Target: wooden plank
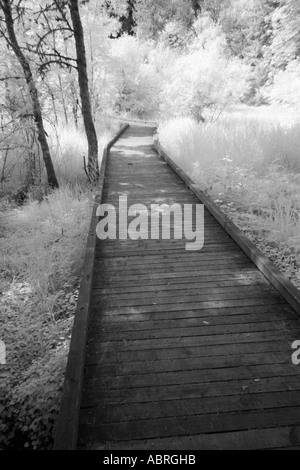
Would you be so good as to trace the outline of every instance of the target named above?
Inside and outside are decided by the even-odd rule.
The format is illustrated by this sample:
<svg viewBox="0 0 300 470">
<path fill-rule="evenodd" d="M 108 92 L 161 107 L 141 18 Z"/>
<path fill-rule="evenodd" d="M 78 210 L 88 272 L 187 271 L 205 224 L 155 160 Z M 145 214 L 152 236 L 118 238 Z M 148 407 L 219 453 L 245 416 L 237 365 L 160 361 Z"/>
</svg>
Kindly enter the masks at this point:
<svg viewBox="0 0 300 470">
<path fill-rule="evenodd" d="M 173 272 L 179 269 L 193 270 L 195 269 L 204 268 L 209 270 L 210 268 L 219 269 L 223 269 L 227 267 L 235 268 L 252 266 L 251 261 L 246 259 L 231 259 L 225 260 L 221 259 L 212 261 L 207 260 L 199 263 L 199 260 L 195 261 L 177 262 L 162 262 L 159 264 L 147 264 L 149 263 L 134 265 L 128 262 L 124 265 L 114 266 L 112 265 L 105 269 L 106 267 L 99 263 L 97 267 L 96 266 L 94 271 L 105 276 L 107 271 L 108 272 L 115 275 L 115 277 L 123 277 L 124 275 L 131 274 L 140 273 L 144 271 L 153 272 Z"/>
<path fill-rule="evenodd" d="M 210 301 L 205 301 L 193 302 L 186 304 L 180 304 L 174 303 L 167 306 L 159 304 L 133 307 L 122 307 L 122 309 L 116 307 L 108 308 L 110 307 L 101 308 L 103 314 L 112 316 L 127 315 L 139 315 L 155 313 L 155 314 L 162 313 L 166 313 L 166 311 L 173 312 L 179 311 L 181 312 L 186 311 L 205 310 L 228 307 L 236 307 L 262 305 L 272 305 L 285 304 L 284 300 L 279 295 L 270 297 L 269 295 L 263 295 L 258 293 L 257 297 L 230 299 Z M 93 311 L 96 311 L 97 307 L 95 305 Z"/>
<path fill-rule="evenodd" d="M 252 411 L 233 412 L 224 419 L 223 413 L 207 415 L 201 415 L 201 419 L 196 415 L 192 416 L 160 419 L 148 421 L 136 421 L 129 423 L 125 423 L 121 422 L 116 425 L 115 424 L 81 425 L 82 432 L 84 431 L 87 439 L 94 440 L 95 438 L 100 442 L 125 440 L 140 439 L 149 439 L 157 437 L 183 436 L 203 433 L 216 432 L 220 433 L 241 430 L 256 429 L 268 427 L 299 426 L 300 418 L 300 406 L 281 409 L 270 409 L 266 410 L 262 413 L 256 410 Z"/>
<path fill-rule="evenodd" d="M 87 351 L 93 351 L 93 353 L 105 351 L 105 354 L 110 354 L 113 360 L 114 355 L 119 356 L 121 352 L 128 353 L 133 351 L 141 353 L 144 351 L 164 350 L 170 348 L 188 348 L 201 346 L 202 347 L 217 345 L 219 346 L 226 345 L 240 345 L 258 343 L 263 343 L 269 341 L 277 342 L 284 339 L 291 348 L 292 339 L 292 335 L 298 332 L 291 330 L 288 332 L 283 333 L 280 331 L 263 331 L 250 333 L 242 333 L 218 334 L 198 337 L 190 336 L 176 336 L 169 338 L 158 339 L 154 338 L 143 339 L 100 342 L 94 341 L 90 341 L 87 347 Z"/>
<path fill-rule="evenodd" d="M 285 392 L 247 393 L 241 396 L 236 395 L 216 397 L 208 397 L 173 400 L 172 399 L 159 402 L 138 403 L 98 406 L 86 409 L 81 415 L 80 424 L 96 425 L 97 422 L 105 424 L 156 419 L 168 418 L 180 416 L 194 416 L 195 414 L 228 413 L 244 410 L 263 410 L 271 408 L 296 407 L 300 407 L 300 389 Z"/>
<path fill-rule="evenodd" d="M 87 348 L 86 355 L 86 364 L 114 364 L 120 362 L 124 363 L 131 362 L 143 362 L 158 361 L 172 359 L 199 357 L 207 357 L 253 353 L 256 351 L 261 352 L 269 353 L 283 350 L 291 353 L 291 343 L 281 337 L 275 340 L 274 336 L 269 336 L 269 338 L 265 338 L 264 341 L 253 342 L 243 342 L 235 344 L 226 344 L 218 345 L 217 343 L 208 345 L 201 345 L 200 341 L 183 345 L 175 344 L 171 345 L 167 348 L 164 347 L 152 349 L 143 349 L 137 354 L 136 350 L 127 351 L 124 349 L 121 351 L 114 351 L 113 355 L 111 354 L 112 348 L 108 345 L 100 347 L 98 343 L 90 343 Z"/>
<path fill-rule="evenodd" d="M 124 270 L 124 278 L 130 274 L 130 280 L 124 282 L 122 277 L 113 277 L 97 276 L 95 283 L 95 296 L 97 296 L 97 301 L 104 301 L 104 297 L 108 292 L 111 294 L 109 300 L 113 301 L 118 300 L 118 292 L 123 294 L 120 299 L 130 301 L 130 299 L 138 301 L 141 297 L 146 303 L 150 298 L 151 303 L 161 299 L 164 304 L 163 298 L 184 296 L 198 296 L 206 293 L 210 295 L 210 299 L 214 300 L 214 294 L 222 294 L 226 295 L 235 292 L 246 292 L 246 288 L 253 291 L 254 296 L 268 293 L 282 299 L 274 288 L 259 282 L 255 277 L 251 278 L 251 274 L 247 270 L 244 279 L 241 277 L 236 278 L 232 275 L 227 281 L 226 277 L 226 273 L 219 275 L 217 270 L 212 270 L 205 274 L 190 271 L 192 284 L 187 283 L 187 277 L 170 277 L 171 273 L 161 273 L 165 275 L 159 278 L 150 276 L 145 282 L 149 281 L 149 285 L 144 285 L 140 280 L 136 286 L 130 284 L 131 281 L 135 281 L 133 273 Z M 199 282 L 199 287 L 197 290 L 197 282 Z M 174 303 L 178 302 L 175 298 Z"/>
<path fill-rule="evenodd" d="M 289 329 L 289 326 L 295 329 L 295 325 L 291 322 L 287 323 L 278 321 L 272 322 L 270 318 L 268 322 L 262 322 L 222 325 L 211 325 L 210 322 L 204 321 L 198 323 L 191 326 L 179 325 L 172 327 L 169 321 L 166 325 L 162 325 L 160 329 L 151 329 L 151 323 L 145 330 L 137 329 L 132 331 L 126 330 L 126 341 L 143 340 L 176 337 L 189 337 L 196 336 L 200 338 L 203 336 L 222 334 L 224 335 L 232 333 L 245 333 L 250 335 L 253 333 L 267 331 L 280 331 L 284 328 Z M 89 335 L 90 341 L 124 341 L 124 330 L 115 328 L 110 328 L 110 329 L 103 327 L 100 331 L 96 330 Z"/>
<path fill-rule="evenodd" d="M 190 260 L 197 262 L 208 261 L 212 258 L 210 253 L 200 252 L 196 252 L 187 252 L 179 254 L 172 255 L 166 254 L 162 257 L 158 255 L 151 255 L 147 256 L 142 254 L 139 258 L 135 259 L 126 255 L 124 256 L 112 258 L 103 258 L 99 257 L 102 266 L 120 266 L 129 264 L 138 266 L 144 264 L 148 266 L 154 264 L 156 265 L 160 263 L 180 263 L 185 261 Z M 226 251 L 214 253 L 214 259 L 218 260 L 239 259 L 247 259 L 246 255 L 242 251 L 240 252 L 227 253 Z M 96 251 L 96 259 L 98 259 L 98 251 Z"/>
<path fill-rule="evenodd" d="M 57 421 L 53 449 L 58 450 L 62 449 L 67 450 L 75 449 L 77 444 L 77 440 L 79 413 L 85 357 L 85 351 L 91 306 L 92 287 L 94 267 L 96 240 L 96 226 L 98 222 L 98 218 L 96 215 L 97 207 L 101 202 L 104 183 L 105 169 L 108 151 L 120 136 L 128 127 L 128 125 L 124 125 L 113 139 L 105 147 L 101 164 L 98 184 L 93 206 L 91 220 L 87 240 L 83 270 L 75 314 L 71 340 L 63 387 L 60 409 Z"/>
<path fill-rule="evenodd" d="M 274 305 L 270 304 L 256 305 L 251 304 L 243 307 L 225 307 L 221 306 L 207 310 L 208 309 L 186 310 L 182 309 L 170 311 L 166 308 L 163 312 L 151 312 L 151 314 L 122 314 L 120 310 L 119 315 L 110 315 L 110 312 L 99 315 L 101 311 L 98 306 L 93 308 L 93 321 L 96 327 L 98 319 L 100 325 L 104 324 L 105 322 L 109 322 L 116 327 L 116 324 L 131 323 L 143 323 L 148 324 L 149 321 L 177 321 L 181 319 L 192 319 L 213 322 L 216 318 L 221 323 L 224 317 L 228 318 L 230 317 L 234 320 L 239 321 L 242 314 L 252 313 L 269 312 L 270 314 L 283 313 L 284 311 L 285 316 L 289 315 L 290 313 L 295 314 L 294 310 L 286 310 L 284 304 L 281 306 L 275 303 Z M 298 325 L 294 328 L 299 328 Z"/>
<path fill-rule="evenodd" d="M 191 302 L 191 300 L 202 300 L 212 298 L 215 300 L 219 298 L 228 298 L 229 295 L 236 294 L 239 296 L 247 296 L 247 294 L 253 292 L 253 294 L 257 295 L 257 286 L 247 285 L 236 285 L 232 286 L 225 285 L 227 286 L 217 288 L 208 286 L 199 288 L 191 289 L 192 288 L 182 290 L 174 289 L 166 291 L 162 290 L 154 292 L 140 292 L 132 294 L 117 294 L 112 291 L 110 297 L 101 293 L 98 294 L 95 288 L 95 299 L 103 305 L 112 307 L 113 306 L 126 306 L 149 305 L 157 303 L 163 304 L 174 303 L 175 301 L 178 303 Z M 270 286 L 260 286 L 260 291 L 272 295 L 274 292 Z"/>
<path fill-rule="evenodd" d="M 167 272 L 147 274 L 134 275 L 130 275 L 126 276 L 125 284 L 126 283 L 133 281 L 133 282 L 146 283 L 151 280 L 158 280 L 162 282 L 165 280 L 172 280 L 178 282 L 178 279 L 185 279 L 198 278 L 198 279 L 210 277 L 214 277 L 220 278 L 220 276 L 226 277 L 227 276 L 233 276 L 235 272 L 237 276 L 248 275 L 252 273 L 254 269 L 248 266 L 242 266 L 234 270 L 229 268 L 219 269 L 216 266 L 216 269 L 208 269 L 200 271 L 199 270 L 183 271 L 178 271 L 170 273 Z M 103 282 L 103 286 L 108 283 L 113 284 L 124 284 L 124 277 L 119 278 L 113 275 L 109 276 L 98 275 L 95 276 L 98 282 Z"/>
<path fill-rule="evenodd" d="M 150 276 L 147 280 L 135 278 L 134 283 L 130 280 L 124 279 L 117 280 L 114 284 L 110 280 L 100 279 L 95 275 L 95 288 L 112 288 L 110 289 L 125 288 L 136 289 L 142 291 L 143 289 L 147 290 L 148 287 L 157 286 L 161 286 L 160 290 L 176 284 L 179 285 L 183 285 L 187 286 L 190 282 L 194 284 L 198 282 L 199 284 L 204 285 L 215 282 L 217 286 L 217 281 L 226 281 L 230 282 L 234 281 L 238 284 L 246 283 L 252 280 L 258 287 L 258 283 L 263 279 L 263 275 L 258 271 L 254 269 L 240 271 L 236 269 L 229 272 L 221 273 L 217 271 L 208 271 L 194 274 L 190 280 L 188 276 L 179 277 L 181 276 L 173 277 L 166 276 L 156 277 Z"/>
<path fill-rule="evenodd" d="M 203 266 L 202 270 L 196 265 L 180 266 L 177 270 L 173 268 L 165 267 L 154 269 L 148 269 L 146 275 L 141 275 L 139 270 L 131 269 L 133 270 L 125 269 L 119 271 L 109 270 L 95 270 L 95 274 L 100 282 L 102 280 L 117 283 L 125 278 L 128 280 L 133 281 L 138 277 L 139 280 L 153 278 L 151 279 L 169 278 L 188 277 L 203 276 L 217 274 L 225 274 L 230 271 L 243 272 L 244 270 L 248 271 L 252 267 L 251 263 L 241 261 L 241 263 L 228 263 L 219 265 L 215 264 Z"/>
<path fill-rule="evenodd" d="M 210 396 L 212 390 L 221 383 L 223 384 L 223 396 L 227 396 L 227 384 L 229 387 L 228 395 L 232 395 L 232 385 L 238 383 L 247 385 L 240 386 L 236 393 L 239 395 L 248 394 L 248 390 L 251 385 L 259 392 L 265 392 L 263 380 L 277 378 L 281 378 L 282 382 L 286 381 L 289 384 L 290 379 L 294 380 L 294 374 L 292 370 L 285 367 L 285 364 L 276 364 L 271 367 L 269 363 L 266 365 L 247 365 L 210 370 L 206 369 L 163 373 L 143 374 L 128 376 L 116 376 L 113 381 L 109 376 L 103 378 L 101 382 L 97 381 L 95 377 L 87 378 L 85 384 L 85 397 L 90 397 L 92 404 L 97 400 L 97 396 L 104 393 L 112 403 L 116 403 L 120 401 L 137 403 L 142 402 L 150 402 L 158 400 L 167 400 L 178 398 L 183 399 L 189 399 L 193 390 L 198 385 L 200 391 L 197 396 L 203 396 L 203 390 L 205 390 L 205 396 Z M 169 394 L 175 389 L 179 391 L 174 396 Z M 299 390 L 299 383 L 293 382 Z"/>
<path fill-rule="evenodd" d="M 231 287 L 241 286 L 241 287 L 250 285 L 255 286 L 258 288 L 268 285 L 267 281 L 260 275 L 257 276 L 253 275 L 249 275 L 244 277 L 239 277 L 229 276 L 224 278 L 221 276 L 208 277 L 207 279 L 203 279 L 201 283 L 197 282 L 184 282 L 187 280 L 183 279 L 174 283 L 161 283 L 153 281 L 145 286 L 144 284 L 138 285 L 129 284 L 126 286 L 110 286 L 104 287 L 101 282 L 94 284 L 94 290 L 102 295 L 113 294 L 118 294 L 121 296 L 137 298 L 135 296 L 140 294 L 146 297 L 150 297 L 153 295 L 168 295 L 168 290 L 179 292 L 182 290 L 186 292 L 196 290 L 200 293 L 202 289 L 219 288 L 226 287 L 230 290 Z"/>
<path fill-rule="evenodd" d="M 108 338 L 110 334 L 123 335 L 127 333 L 129 338 L 135 333 L 139 332 L 141 338 L 146 334 L 151 337 L 151 335 L 161 334 L 165 331 L 184 328 L 199 328 L 204 325 L 213 333 L 217 328 L 221 328 L 224 333 L 231 331 L 234 332 L 236 327 L 243 328 L 260 328 L 260 322 L 264 325 L 280 325 L 281 328 L 286 328 L 295 327 L 294 319 L 286 320 L 286 312 L 279 311 L 269 313 L 256 313 L 218 316 L 212 317 L 184 317 L 180 318 L 152 320 L 150 319 L 142 321 L 118 321 L 112 322 L 110 317 L 100 318 L 98 322 L 94 317 L 93 324 L 95 331 L 91 333 L 91 338 L 98 334 L 106 334 Z"/>
<path fill-rule="evenodd" d="M 104 364 L 91 364 L 86 366 L 86 376 L 90 378 L 98 374 L 105 376 L 119 376 L 142 375 L 156 373 L 161 373 L 179 371 L 214 369 L 222 367 L 234 367 L 246 365 L 286 364 L 290 362 L 290 351 L 284 350 L 266 353 L 264 352 L 256 352 L 246 353 L 242 356 L 238 354 L 234 354 L 226 356 L 200 357 L 196 357 L 169 359 L 164 359 L 157 361 L 124 363 Z M 170 395 L 169 400 L 174 399 Z"/>
<path fill-rule="evenodd" d="M 160 256 L 162 257 L 166 255 L 170 256 L 175 255 L 182 255 L 184 251 L 184 247 L 178 248 L 171 248 L 167 250 L 151 249 L 153 248 L 142 250 L 129 250 L 124 249 L 120 246 L 114 250 L 107 250 L 102 247 L 98 249 L 98 259 L 105 258 L 110 258 L 126 256 L 131 257 L 137 257 L 141 258 L 144 256 Z M 216 245 L 204 246 L 202 253 L 207 253 L 236 252 L 236 247 L 230 244 L 224 245 L 224 246 L 220 245 Z"/>
<path fill-rule="evenodd" d="M 111 313 L 108 309 L 122 308 L 124 313 L 129 313 L 128 308 L 132 309 L 132 307 L 144 307 L 160 305 L 167 309 L 173 309 L 174 304 L 178 305 L 183 304 L 187 307 L 194 302 L 208 302 L 211 298 L 215 301 L 245 299 L 250 298 L 252 299 L 257 298 L 261 298 L 266 295 L 274 295 L 271 290 L 266 289 L 259 292 L 254 288 L 249 287 L 244 290 L 240 288 L 235 290 L 220 292 L 209 292 L 193 295 L 192 293 L 184 295 L 174 296 L 170 291 L 168 296 L 159 298 L 155 297 L 146 299 L 142 296 L 139 298 L 126 300 L 111 296 L 107 301 L 103 300 L 103 296 L 95 294 L 94 298 L 96 303 L 100 304 L 102 309 L 107 313 Z M 193 306 L 192 308 L 198 308 Z"/>
<path fill-rule="evenodd" d="M 242 380 L 251 380 L 260 382 L 262 378 L 294 376 L 295 373 L 293 364 L 285 364 L 250 365 L 246 365 L 231 367 L 225 367 L 212 369 L 197 369 L 185 371 L 160 372 L 156 372 L 144 374 L 133 374 L 129 376 L 113 376 L 94 375 L 90 378 L 86 375 L 85 382 L 85 393 L 99 393 L 101 389 L 123 391 L 130 389 L 137 389 L 151 387 L 162 387 L 170 385 L 205 384 L 231 381 Z M 188 392 L 189 387 L 185 386 Z"/>
<path fill-rule="evenodd" d="M 186 400 L 203 398 L 208 397 L 214 397 L 237 396 L 241 397 L 255 393 L 266 393 L 281 392 L 284 394 L 290 390 L 299 390 L 299 380 L 294 375 L 286 376 L 282 377 L 272 377 L 262 378 L 256 383 L 253 378 L 230 381 L 223 381 L 207 383 L 191 383 L 188 387 L 184 384 L 157 386 L 152 387 L 121 390 L 109 389 L 100 389 L 98 394 L 93 391 L 85 392 L 83 397 L 82 404 L 83 408 L 99 406 L 101 404 L 105 406 L 111 405 L 140 403 L 140 404 L 169 401 L 171 396 L 173 400 Z"/>
<path fill-rule="evenodd" d="M 147 450 L 151 451 L 158 450 L 164 451 L 183 449 L 190 451 L 209 450 L 263 450 L 272 449 L 275 447 L 282 450 L 286 448 L 293 448 L 300 450 L 300 431 L 299 426 L 285 426 L 283 427 L 272 427 L 261 429 L 254 429 L 219 433 L 195 434 L 186 436 L 148 439 L 140 440 L 120 441 L 116 442 L 104 443 L 93 442 L 88 445 L 85 441 L 81 442 L 81 447 L 97 450 L 125 450 L 129 451 L 138 450 Z"/>
<path fill-rule="evenodd" d="M 105 334 L 109 338 L 110 334 L 117 335 L 126 335 L 130 339 L 133 334 L 139 333 L 141 338 L 148 334 L 148 338 L 157 334 L 162 335 L 169 330 L 188 328 L 199 328 L 205 325 L 212 334 L 220 328 L 224 334 L 230 331 L 234 332 L 238 328 L 247 330 L 253 328 L 264 328 L 259 324 L 266 325 L 270 325 L 270 329 L 275 328 L 280 324 L 280 328 L 295 328 L 294 318 L 287 320 L 286 318 L 287 312 L 277 311 L 273 312 L 253 313 L 247 314 L 229 315 L 210 317 L 205 316 L 201 317 L 187 317 L 168 319 L 162 319 L 156 320 L 146 319 L 143 321 L 118 321 L 112 322 L 110 317 L 99 318 L 98 322 L 96 317 L 92 320 L 95 331 L 91 332 L 91 340 L 97 335 Z"/>
</svg>

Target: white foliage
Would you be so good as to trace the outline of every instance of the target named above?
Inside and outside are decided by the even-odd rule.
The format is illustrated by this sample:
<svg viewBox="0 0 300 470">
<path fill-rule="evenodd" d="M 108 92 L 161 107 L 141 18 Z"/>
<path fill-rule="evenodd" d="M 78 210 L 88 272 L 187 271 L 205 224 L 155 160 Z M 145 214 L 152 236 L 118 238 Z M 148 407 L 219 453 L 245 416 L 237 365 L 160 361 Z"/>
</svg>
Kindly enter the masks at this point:
<svg viewBox="0 0 300 470">
<path fill-rule="evenodd" d="M 284 104 L 291 105 L 295 105 L 299 104 L 300 100 L 300 60 L 294 60 L 288 64 L 285 70 L 277 72 L 275 76 L 273 85 L 269 91 L 268 95 L 273 102 L 278 102 Z"/>
<path fill-rule="evenodd" d="M 240 98 L 247 88 L 246 79 L 248 75 L 248 68 L 240 60 L 229 57 L 226 48 L 226 40 L 219 27 L 213 25 L 207 17 L 196 22 L 195 29 L 197 35 L 185 54 L 179 55 L 169 69 L 162 94 L 161 114 L 165 116 L 177 116 L 192 115 L 196 117 L 207 107 L 216 105 L 223 106 Z"/>
</svg>

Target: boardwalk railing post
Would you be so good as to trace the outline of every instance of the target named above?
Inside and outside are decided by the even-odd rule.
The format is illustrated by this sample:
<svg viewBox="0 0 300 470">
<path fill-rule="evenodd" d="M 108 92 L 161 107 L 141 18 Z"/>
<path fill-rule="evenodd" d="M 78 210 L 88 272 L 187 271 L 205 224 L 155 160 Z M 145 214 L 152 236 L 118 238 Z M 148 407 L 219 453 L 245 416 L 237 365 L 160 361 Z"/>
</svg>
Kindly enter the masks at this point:
<svg viewBox="0 0 300 470">
<path fill-rule="evenodd" d="M 94 266 L 95 250 L 97 237 L 96 234 L 96 228 L 98 221 L 96 214 L 97 208 L 101 203 L 107 158 L 110 149 L 129 126 L 129 124 L 124 124 L 115 136 L 104 148 L 100 171 L 99 180 L 94 198 L 91 220 L 87 240 L 83 270 L 75 316 L 63 387 L 60 409 L 56 425 L 56 429 L 54 441 L 53 450 L 75 450 L 77 445 L 77 440 L 82 383 L 84 369 L 85 351 L 91 306 L 91 298 Z"/>
</svg>

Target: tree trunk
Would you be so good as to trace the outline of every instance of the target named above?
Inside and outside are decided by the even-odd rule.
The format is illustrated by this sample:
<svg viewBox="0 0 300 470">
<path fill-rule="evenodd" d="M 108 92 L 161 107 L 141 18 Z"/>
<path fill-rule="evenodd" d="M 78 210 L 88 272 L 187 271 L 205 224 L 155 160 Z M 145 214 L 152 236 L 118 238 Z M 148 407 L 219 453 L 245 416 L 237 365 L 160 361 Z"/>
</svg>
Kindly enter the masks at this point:
<svg viewBox="0 0 300 470">
<path fill-rule="evenodd" d="M 10 0 L 2 0 L 0 5 L 4 13 L 6 26 L 10 44 L 22 68 L 29 91 L 33 107 L 33 111 L 38 133 L 38 138 L 42 151 L 43 159 L 45 164 L 49 186 L 54 189 L 59 187 L 52 161 L 48 144 L 44 127 L 42 114 L 37 89 L 34 80 L 29 62 L 23 53 L 20 47 L 17 39 L 15 33 Z"/>
<path fill-rule="evenodd" d="M 90 98 L 88 79 L 87 69 L 86 54 L 84 40 L 84 34 L 79 11 L 78 0 L 70 0 L 69 5 L 71 16 L 74 33 L 76 48 L 77 58 L 78 76 L 80 92 L 81 104 L 83 119 L 88 142 L 88 173 L 91 180 L 95 182 L 99 176 L 98 153 L 98 143 L 97 136 L 93 120 Z"/>
<path fill-rule="evenodd" d="M 61 98 L 63 109 L 65 120 L 66 125 L 68 125 L 68 117 L 66 105 L 64 95 L 64 89 L 60 75 L 58 75 L 59 88 L 60 90 Z"/>
</svg>

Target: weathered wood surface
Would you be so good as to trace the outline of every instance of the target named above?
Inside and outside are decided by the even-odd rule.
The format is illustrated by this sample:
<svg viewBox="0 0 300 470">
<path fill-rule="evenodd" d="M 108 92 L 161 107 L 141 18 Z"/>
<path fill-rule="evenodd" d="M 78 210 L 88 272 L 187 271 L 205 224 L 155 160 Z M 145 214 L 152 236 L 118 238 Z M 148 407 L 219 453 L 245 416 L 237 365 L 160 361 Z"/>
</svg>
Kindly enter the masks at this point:
<svg viewBox="0 0 300 470">
<path fill-rule="evenodd" d="M 300 367 L 291 363 L 292 342 L 300 338 L 300 323 L 296 312 L 264 276 L 212 215 L 205 208 L 205 242 L 202 251 L 185 251 L 186 240 L 98 240 L 96 245 L 92 302 L 92 316 L 89 327 L 77 449 L 168 449 L 172 450 L 195 449 L 243 449 L 300 448 Z M 103 201 L 118 206 L 119 196 L 127 194 L 128 204 L 179 203 L 198 204 L 199 200 L 173 170 L 152 148 L 153 128 L 140 125 L 128 129 L 111 152 L 107 164 Z"/>
</svg>

